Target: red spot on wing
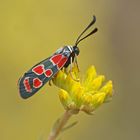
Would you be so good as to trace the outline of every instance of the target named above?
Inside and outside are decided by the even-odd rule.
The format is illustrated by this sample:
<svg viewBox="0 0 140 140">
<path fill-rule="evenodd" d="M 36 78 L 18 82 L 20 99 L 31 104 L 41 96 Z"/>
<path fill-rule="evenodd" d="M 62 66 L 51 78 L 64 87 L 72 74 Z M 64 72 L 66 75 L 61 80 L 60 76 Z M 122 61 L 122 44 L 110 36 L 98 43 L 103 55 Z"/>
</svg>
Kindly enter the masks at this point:
<svg viewBox="0 0 140 140">
<path fill-rule="evenodd" d="M 60 70 L 64 65 L 68 59 L 67 57 L 63 57 L 59 63 L 57 65 Z"/>
<path fill-rule="evenodd" d="M 42 81 L 38 78 L 34 78 L 33 81 L 33 86 L 34 88 L 38 88 L 42 86 Z"/>
<path fill-rule="evenodd" d="M 51 69 L 47 69 L 45 72 L 45 76 L 48 77 L 50 77 L 53 73 Z"/>
<path fill-rule="evenodd" d="M 29 78 L 25 78 L 23 82 L 25 89 L 27 92 L 31 92 L 31 86 L 30 88 Z"/>
<path fill-rule="evenodd" d="M 51 60 L 53 63 L 54 64 L 59 64 L 57 63 L 61 60 L 62 56 L 63 55 L 60 54 L 52 56 Z"/>
<path fill-rule="evenodd" d="M 35 67 L 31 70 L 35 73 L 35 74 L 40 75 L 44 73 L 44 65 L 39 65 Z"/>
</svg>

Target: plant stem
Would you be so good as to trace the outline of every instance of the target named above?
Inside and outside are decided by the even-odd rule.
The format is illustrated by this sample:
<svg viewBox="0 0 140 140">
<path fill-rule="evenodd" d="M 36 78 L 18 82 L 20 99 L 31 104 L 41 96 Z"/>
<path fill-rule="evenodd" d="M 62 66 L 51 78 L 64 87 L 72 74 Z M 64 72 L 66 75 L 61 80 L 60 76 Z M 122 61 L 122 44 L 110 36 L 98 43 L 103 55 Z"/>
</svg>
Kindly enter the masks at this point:
<svg viewBox="0 0 140 140">
<path fill-rule="evenodd" d="M 61 118 L 57 125 L 55 129 L 53 128 L 50 133 L 48 139 L 49 140 L 55 140 L 56 138 L 64 127 L 69 119 L 73 114 L 72 110 L 66 110 L 66 111 Z"/>
</svg>

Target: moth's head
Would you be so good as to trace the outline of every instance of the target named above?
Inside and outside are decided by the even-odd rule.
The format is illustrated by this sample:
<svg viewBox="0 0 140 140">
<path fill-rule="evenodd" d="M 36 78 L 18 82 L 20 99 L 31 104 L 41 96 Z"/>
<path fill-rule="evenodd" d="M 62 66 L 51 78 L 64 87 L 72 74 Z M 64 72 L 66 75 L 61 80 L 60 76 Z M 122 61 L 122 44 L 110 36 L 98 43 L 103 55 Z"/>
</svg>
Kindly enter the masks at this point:
<svg viewBox="0 0 140 140">
<path fill-rule="evenodd" d="M 74 46 L 73 49 L 74 53 L 78 56 L 80 52 L 79 48 L 76 46 Z"/>
</svg>

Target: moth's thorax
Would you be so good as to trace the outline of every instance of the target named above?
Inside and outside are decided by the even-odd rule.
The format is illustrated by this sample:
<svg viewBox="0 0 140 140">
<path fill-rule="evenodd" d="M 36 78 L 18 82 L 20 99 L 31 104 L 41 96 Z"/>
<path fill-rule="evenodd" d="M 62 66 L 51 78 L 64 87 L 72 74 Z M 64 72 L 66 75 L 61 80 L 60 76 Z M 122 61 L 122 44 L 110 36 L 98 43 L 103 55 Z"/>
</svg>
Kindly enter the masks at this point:
<svg viewBox="0 0 140 140">
<path fill-rule="evenodd" d="M 66 46 L 63 48 L 66 48 L 65 51 L 69 51 L 70 53 L 74 53 L 75 55 L 79 55 L 80 50 L 79 49 L 77 46 Z"/>
<path fill-rule="evenodd" d="M 70 45 L 66 46 L 71 53 L 73 52 L 73 46 L 68 46 Z"/>
<path fill-rule="evenodd" d="M 63 52 L 68 52 L 72 53 L 73 51 L 73 47 L 68 45 L 66 45 L 65 47 L 64 45 Z"/>
</svg>

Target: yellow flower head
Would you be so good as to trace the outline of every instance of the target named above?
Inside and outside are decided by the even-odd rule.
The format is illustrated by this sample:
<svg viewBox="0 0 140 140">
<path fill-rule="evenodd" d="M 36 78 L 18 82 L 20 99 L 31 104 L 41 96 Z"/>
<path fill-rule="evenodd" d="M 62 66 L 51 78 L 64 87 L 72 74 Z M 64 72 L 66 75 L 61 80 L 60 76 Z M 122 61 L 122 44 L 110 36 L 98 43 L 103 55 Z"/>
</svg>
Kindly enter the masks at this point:
<svg viewBox="0 0 140 140">
<path fill-rule="evenodd" d="M 59 96 L 60 100 L 63 105 L 65 109 L 69 110 L 71 109 L 72 110 L 83 111 L 89 114 L 91 113 L 98 107 L 105 102 L 109 101 L 111 98 L 113 94 L 113 88 L 112 81 L 108 81 L 107 83 L 103 85 L 104 80 L 105 82 L 105 77 L 102 75 L 98 75 L 94 66 L 89 67 L 84 77 L 85 78 L 81 78 L 78 80 L 80 81 L 74 80 L 80 78 L 78 77 L 79 73 L 77 68 L 76 66 L 72 68 L 72 72 L 66 72 L 63 70 L 59 71 L 57 75 L 53 78 L 53 82 L 56 86 L 60 88 Z"/>
</svg>

